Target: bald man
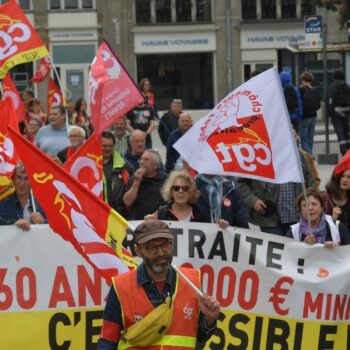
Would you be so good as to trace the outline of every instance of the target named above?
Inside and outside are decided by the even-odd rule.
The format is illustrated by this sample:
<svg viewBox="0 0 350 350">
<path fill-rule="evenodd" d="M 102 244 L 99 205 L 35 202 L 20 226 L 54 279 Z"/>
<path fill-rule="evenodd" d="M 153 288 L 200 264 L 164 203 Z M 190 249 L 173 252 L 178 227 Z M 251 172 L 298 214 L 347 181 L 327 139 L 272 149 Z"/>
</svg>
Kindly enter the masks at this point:
<svg viewBox="0 0 350 350">
<path fill-rule="evenodd" d="M 168 173 L 172 171 L 175 167 L 176 162 L 178 161 L 180 156 L 173 146 L 190 128 L 194 124 L 191 116 L 188 112 L 184 112 L 180 114 L 178 122 L 178 128 L 171 132 L 168 140 L 166 156 L 166 172 Z"/>
</svg>

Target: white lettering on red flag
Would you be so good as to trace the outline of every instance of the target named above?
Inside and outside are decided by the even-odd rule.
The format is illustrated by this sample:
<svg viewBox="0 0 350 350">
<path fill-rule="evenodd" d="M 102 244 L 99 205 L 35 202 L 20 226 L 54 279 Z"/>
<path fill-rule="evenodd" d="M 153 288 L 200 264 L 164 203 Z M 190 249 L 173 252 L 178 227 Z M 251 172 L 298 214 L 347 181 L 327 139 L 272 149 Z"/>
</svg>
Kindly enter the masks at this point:
<svg viewBox="0 0 350 350">
<path fill-rule="evenodd" d="M 124 115 L 134 107 L 142 102 L 144 98 L 129 75 L 109 47 L 106 42 L 103 42 L 96 54 L 91 66 L 89 81 L 89 87 L 90 107 L 95 131 L 99 135 L 116 120 Z"/>
</svg>

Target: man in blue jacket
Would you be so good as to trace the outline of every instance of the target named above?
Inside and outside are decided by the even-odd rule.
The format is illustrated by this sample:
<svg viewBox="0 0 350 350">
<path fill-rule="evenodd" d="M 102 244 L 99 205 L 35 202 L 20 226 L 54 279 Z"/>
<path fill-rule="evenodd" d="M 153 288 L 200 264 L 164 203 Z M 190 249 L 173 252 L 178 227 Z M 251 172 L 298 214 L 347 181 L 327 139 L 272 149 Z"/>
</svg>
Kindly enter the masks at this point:
<svg viewBox="0 0 350 350">
<path fill-rule="evenodd" d="M 302 101 L 301 96 L 299 90 L 292 83 L 291 76 L 290 72 L 283 71 L 279 74 L 284 94 L 284 95 L 289 115 L 292 124 L 298 134 L 299 134 L 299 123 L 303 113 L 302 108 Z"/>
</svg>

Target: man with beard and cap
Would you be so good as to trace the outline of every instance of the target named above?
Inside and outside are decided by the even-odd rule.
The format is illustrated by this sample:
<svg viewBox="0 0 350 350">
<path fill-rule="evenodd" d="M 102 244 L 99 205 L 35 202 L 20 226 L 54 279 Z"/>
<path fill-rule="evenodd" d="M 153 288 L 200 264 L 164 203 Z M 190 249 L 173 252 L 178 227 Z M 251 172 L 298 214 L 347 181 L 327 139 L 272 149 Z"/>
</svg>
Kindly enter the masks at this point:
<svg viewBox="0 0 350 350">
<path fill-rule="evenodd" d="M 128 349 L 137 349 L 141 348 L 160 349 L 171 347 L 173 349 L 195 349 L 197 342 L 203 343 L 213 334 L 220 311 L 220 305 L 213 297 L 205 294 L 198 296 L 191 286 L 181 278 L 171 264 L 173 255 L 174 237 L 166 223 L 158 220 L 148 220 L 138 225 L 133 233 L 136 253 L 143 260 L 138 268 L 113 278 L 113 285 L 110 290 L 105 308 L 100 338 L 98 344 L 98 350 L 106 350 L 119 348 Z M 198 270 L 187 268 L 180 268 L 181 272 L 196 286 L 200 289 L 200 274 Z M 165 310 L 160 314 L 156 314 L 159 308 L 164 308 L 164 303 L 171 298 L 172 311 Z M 133 327 L 137 327 L 136 337 L 129 337 Z M 154 322 L 143 323 L 146 319 L 155 315 Z M 161 317 L 167 326 L 156 325 Z"/>
</svg>

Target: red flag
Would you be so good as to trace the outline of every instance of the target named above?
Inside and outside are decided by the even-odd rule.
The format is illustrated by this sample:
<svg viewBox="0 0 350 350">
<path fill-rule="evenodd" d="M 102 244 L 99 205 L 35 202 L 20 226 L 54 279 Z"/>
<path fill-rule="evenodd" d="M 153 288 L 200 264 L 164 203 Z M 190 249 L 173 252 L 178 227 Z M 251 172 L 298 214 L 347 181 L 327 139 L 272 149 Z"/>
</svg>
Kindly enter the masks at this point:
<svg viewBox="0 0 350 350">
<path fill-rule="evenodd" d="M 98 196 L 103 198 L 103 173 L 102 154 L 101 139 L 94 133 L 67 161 L 64 166 L 66 170 L 80 182 Z"/>
<path fill-rule="evenodd" d="M 99 135 L 116 120 L 124 115 L 134 107 L 144 101 L 144 97 L 137 88 L 135 84 L 106 42 L 103 42 L 96 54 L 91 66 L 89 81 L 90 108 L 92 116 L 95 132 Z"/>
<path fill-rule="evenodd" d="M 37 33 L 32 26 L 24 13 L 14 0 L 6 3 L 0 7 L 0 27 L 1 31 L 0 62 L 0 79 L 3 79 L 8 71 L 14 66 L 20 64 L 36 60 L 48 55 L 47 49 Z"/>
<path fill-rule="evenodd" d="M 10 134 L 18 152 L 23 160 L 27 172 L 35 195 L 44 211 L 52 229 L 66 240 L 71 242 L 76 250 L 96 269 L 108 280 L 117 274 L 126 272 L 130 268 L 134 268 L 137 264 L 131 254 L 121 245 L 126 233 L 127 222 L 122 217 L 99 198 L 89 191 L 52 159 L 17 132 L 10 128 Z"/>
<path fill-rule="evenodd" d="M 64 99 L 61 91 L 52 78 L 49 79 L 48 90 L 48 112 L 50 111 L 53 106 L 57 106 L 64 105 Z"/>
<path fill-rule="evenodd" d="M 19 159 L 17 154 L 15 151 L 13 143 L 8 134 L 8 127 L 9 125 L 18 130 L 18 127 L 15 113 L 11 99 L 0 100 L 0 200 L 4 199 L 9 195 L 15 191 L 11 178 L 15 170 L 15 166 Z"/>
<path fill-rule="evenodd" d="M 52 67 L 51 66 L 51 61 L 49 56 L 48 56 L 41 58 L 38 65 L 35 75 L 32 77 L 31 82 L 34 83 L 39 83 L 46 79 L 50 72 Z"/>
<path fill-rule="evenodd" d="M 350 150 L 348 150 L 345 155 L 344 155 L 336 166 L 335 165 L 334 171 L 334 175 L 337 175 L 345 171 L 346 170 L 350 169 Z"/>
<path fill-rule="evenodd" d="M 18 91 L 11 78 L 10 74 L 7 74 L 3 80 L 2 84 L 3 84 L 4 97 L 11 100 L 15 109 L 16 114 L 17 118 L 17 122 L 21 122 L 25 120 L 26 111 L 20 95 L 19 95 Z"/>
</svg>

